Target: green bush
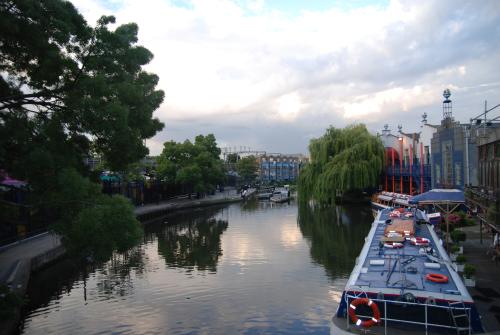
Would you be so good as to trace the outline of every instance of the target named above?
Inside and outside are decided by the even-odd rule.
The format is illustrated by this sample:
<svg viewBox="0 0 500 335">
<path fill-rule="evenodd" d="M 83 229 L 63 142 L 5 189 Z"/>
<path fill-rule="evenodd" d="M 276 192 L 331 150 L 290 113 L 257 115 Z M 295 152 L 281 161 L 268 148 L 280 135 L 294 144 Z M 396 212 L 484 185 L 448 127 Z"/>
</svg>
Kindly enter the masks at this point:
<svg viewBox="0 0 500 335">
<path fill-rule="evenodd" d="M 474 266 L 470 264 L 465 264 L 464 267 L 464 276 L 469 279 L 475 274 L 476 270 Z"/>
<path fill-rule="evenodd" d="M 458 255 L 456 259 L 456 262 L 459 264 L 464 264 L 466 261 L 466 257 L 462 254 L 460 255 Z"/>
<path fill-rule="evenodd" d="M 17 294 L 11 291 L 8 287 L 4 285 L 0 285 L 0 320 L 7 320 L 13 318 L 15 314 L 16 309 L 20 307 L 24 304 L 24 300 Z"/>
<path fill-rule="evenodd" d="M 458 243 L 462 241 L 462 242 L 466 240 L 466 235 L 463 231 L 458 229 L 454 229 L 450 234 L 450 236 L 454 243 Z"/>
<path fill-rule="evenodd" d="M 453 253 L 457 253 L 460 249 L 460 247 L 456 245 L 452 245 L 450 250 L 452 254 Z"/>
</svg>

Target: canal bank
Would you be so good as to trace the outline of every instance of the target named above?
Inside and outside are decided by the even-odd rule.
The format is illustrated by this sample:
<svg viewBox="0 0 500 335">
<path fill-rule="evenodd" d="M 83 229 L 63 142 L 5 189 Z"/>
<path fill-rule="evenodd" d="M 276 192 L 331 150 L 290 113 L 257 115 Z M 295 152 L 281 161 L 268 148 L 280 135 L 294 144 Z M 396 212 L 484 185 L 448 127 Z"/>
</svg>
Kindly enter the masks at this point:
<svg viewBox="0 0 500 335">
<path fill-rule="evenodd" d="M 8 246 L 3 247 L 0 252 L 0 284 L 6 286 L 19 297 L 24 297 L 29 281 L 31 273 L 40 269 L 63 256 L 65 252 L 59 236 L 53 233 L 47 232 L 12 244 Z M 11 334 L 19 322 L 20 311 L 15 309 L 11 318 L 0 323 L 0 334 Z"/>
<path fill-rule="evenodd" d="M 2 247 L 0 250 L 0 284 L 9 287 L 11 291 L 22 297 L 24 296 L 32 273 L 58 260 L 65 254 L 65 250 L 58 235 L 50 232 L 46 232 Z M 139 221 L 146 224 L 176 211 L 238 202 L 243 200 L 234 188 L 228 190 L 210 195 L 200 199 L 183 197 L 171 199 L 160 203 L 136 207 L 134 211 Z M 0 335 L 12 333 L 19 321 L 19 311 L 15 310 L 15 317 L 11 318 L 5 322 L 0 322 Z"/>
<path fill-rule="evenodd" d="M 220 192 L 200 198 L 192 197 L 191 199 L 186 196 L 171 199 L 167 201 L 136 207 L 134 211 L 139 221 L 140 221 L 144 224 L 155 221 L 164 216 L 176 211 L 194 208 L 198 208 L 231 203 L 243 201 L 244 200 L 240 194 L 234 188 L 230 188 Z M 252 189 L 251 194 L 255 194 L 255 189 Z"/>
</svg>

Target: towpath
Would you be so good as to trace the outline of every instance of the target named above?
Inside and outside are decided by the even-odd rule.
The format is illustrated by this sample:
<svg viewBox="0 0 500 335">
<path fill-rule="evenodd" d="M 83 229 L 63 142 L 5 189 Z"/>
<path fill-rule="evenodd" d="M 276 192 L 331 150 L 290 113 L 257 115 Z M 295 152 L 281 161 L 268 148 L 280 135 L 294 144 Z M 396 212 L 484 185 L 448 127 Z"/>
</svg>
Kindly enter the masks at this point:
<svg viewBox="0 0 500 335">
<path fill-rule="evenodd" d="M 480 243 L 480 226 L 476 225 L 470 227 L 460 228 L 465 231 L 467 237 L 465 242 L 463 242 L 464 248 L 464 255 L 467 259 L 466 263 L 474 265 L 476 269 L 476 286 L 468 289 L 475 302 L 482 319 L 483 326 L 488 334 L 500 335 L 500 260 L 492 260 L 492 256 L 486 254 L 492 244 L 491 235 L 483 229 L 483 244 Z"/>
</svg>

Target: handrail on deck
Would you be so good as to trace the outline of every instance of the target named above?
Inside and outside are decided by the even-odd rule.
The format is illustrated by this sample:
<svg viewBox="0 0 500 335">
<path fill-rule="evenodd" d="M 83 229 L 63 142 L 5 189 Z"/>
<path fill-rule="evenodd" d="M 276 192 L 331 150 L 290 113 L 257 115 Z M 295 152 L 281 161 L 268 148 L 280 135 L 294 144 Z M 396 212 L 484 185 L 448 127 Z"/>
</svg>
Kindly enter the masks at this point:
<svg viewBox="0 0 500 335">
<path fill-rule="evenodd" d="M 407 324 L 421 325 L 425 327 L 425 334 L 428 335 L 428 327 L 438 327 L 442 328 L 453 329 L 461 328 L 463 327 L 445 325 L 443 324 L 434 324 L 428 322 L 428 307 L 437 308 L 447 309 L 451 313 L 456 310 L 460 311 L 464 311 L 468 316 L 467 321 L 468 325 L 467 326 L 469 335 L 472 333 L 471 324 L 471 308 L 467 307 L 460 307 L 444 306 L 427 303 L 415 303 L 403 301 L 399 301 L 375 298 L 370 298 L 371 301 L 383 303 L 384 307 L 384 314 L 380 319 L 385 321 L 384 324 L 384 334 L 387 335 L 387 321 L 396 322 Z M 412 321 L 408 320 L 388 318 L 387 313 L 387 303 L 394 304 L 410 305 L 425 306 L 425 322 Z M 359 296 L 348 294 L 345 295 L 345 299 L 347 304 L 347 308 L 349 308 L 349 299 L 353 300 L 358 298 L 362 294 L 361 292 Z M 349 329 L 349 323 L 350 321 L 348 313 L 346 317 L 347 321 L 347 329 Z M 371 318 L 371 316 L 367 315 L 357 315 L 363 317 Z"/>
</svg>

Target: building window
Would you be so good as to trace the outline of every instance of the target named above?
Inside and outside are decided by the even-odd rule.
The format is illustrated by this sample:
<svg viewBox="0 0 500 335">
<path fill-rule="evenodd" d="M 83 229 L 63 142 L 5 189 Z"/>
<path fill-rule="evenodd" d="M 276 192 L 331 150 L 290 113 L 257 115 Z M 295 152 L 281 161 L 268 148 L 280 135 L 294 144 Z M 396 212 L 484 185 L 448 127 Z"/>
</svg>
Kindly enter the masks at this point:
<svg viewBox="0 0 500 335">
<path fill-rule="evenodd" d="M 443 184 L 447 185 L 453 185 L 453 171 L 452 150 L 451 143 L 443 143 L 443 151 L 442 149 L 443 155 Z"/>
<path fill-rule="evenodd" d="M 435 164 L 435 172 L 436 180 L 436 184 L 440 184 L 441 182 L 441 173 L 440 166 L 439 164 Z"/>
<path fill-rule="evenodd" d="M 456 163 L 455 166 L 455 184 L 457 185 L 461 185 L 461 165 L 458 163 Z"/>
</svg>

